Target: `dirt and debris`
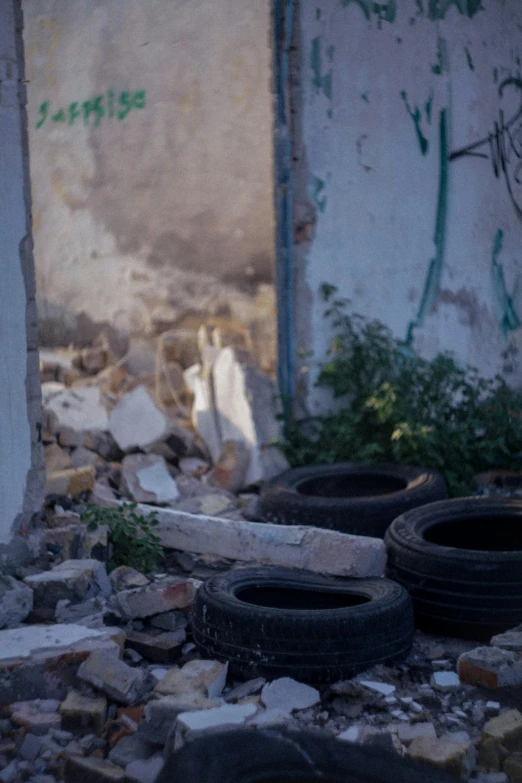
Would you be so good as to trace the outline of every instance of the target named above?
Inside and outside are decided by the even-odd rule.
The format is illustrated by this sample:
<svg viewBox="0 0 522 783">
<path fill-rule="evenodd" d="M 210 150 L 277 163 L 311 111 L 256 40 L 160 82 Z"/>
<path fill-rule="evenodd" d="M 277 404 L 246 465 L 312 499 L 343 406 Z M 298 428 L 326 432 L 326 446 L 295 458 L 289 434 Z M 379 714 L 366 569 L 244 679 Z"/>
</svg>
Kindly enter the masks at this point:
<svg viewBox="0 0 522 783">
<path fill-rule="evenodd" d="M 223 662 L 202 660 L 192 640 L 191 609 L 201 582 L 217 572 L 243 565 L 238 559 L 170 547 L 156 572 L 147 575 L 125 565 L 108 571 L 109 546 L 106 530 L 88 531 L 81 517 L 88 499 L 110 506 L 122 499 L 153 502 L 158 508 L 236 524 L 255 522 L 260 469 L 275 462 L 260 457 L 264 445 L 255 436 L 255 448 L 238 426 L 216 451 L 219 417 L 208 403 L 211 450 L 187 415 L 194 400 L 184 382 L 188 376 L 200 396 L 196 417 L 199 422 L 221 348 L 205 344 L 205 361 L 198 367 L 167 366 L 168 380 L 140 355 L 117 361 L 101 337 L 97 344 L 72 356 L 43 352 L 46 463 L 48 468 L 48 493 L 41 517 L 42 549 L 34 564 L 0 580 L 0 783 L 74 783 L 78 780 L 154 783 L 168 753 L 178 750 L 186 741 L 213 726 L 264 727 L 277 724 L 320 729 L 343 741 L 372 745 L 442 768 L 458 779 L 475 783 L 519 783 L 522 773 L 522 626 L 496 636 L 489 646 L 416 632 L 412 650 L 405 664 L 375 667 L 349 680 L 315 688 L 288 678 L 237 681 Z M 241 385 L 249 373 L 237 371 L 238 359 L 227 354 L 221 362 Z M 481 492 L 508 491 L 494 482 L 483 481 Z M 257 482 L 248 483 L 249 470 Z"/>
</svg>

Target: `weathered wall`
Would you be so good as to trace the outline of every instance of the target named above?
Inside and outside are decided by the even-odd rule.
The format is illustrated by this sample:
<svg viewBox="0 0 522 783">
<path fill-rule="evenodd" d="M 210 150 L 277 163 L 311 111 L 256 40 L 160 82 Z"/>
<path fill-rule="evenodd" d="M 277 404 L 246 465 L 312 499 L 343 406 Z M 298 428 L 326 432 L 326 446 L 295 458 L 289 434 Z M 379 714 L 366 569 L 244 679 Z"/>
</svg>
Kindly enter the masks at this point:
<svg viewBox="0 0 522 783">
<path fill-rule="evenodd" d="M 38 510 L 43 497 L 43 454 L 41 446 L 41 407 L 36 329 L 36 313 L 30 219 L 27 130 L 21 33 L 22 19 L 19 1 L 3 0 L 0 5 L 0 262 L 2 273 L 0 294 L 0 572 L 13 563 L 18 555 L 28 548 L 20 540 L 10 547 L 6 546 L 15 532 L 28 533 L 28 523 L 33 513 Z"/>
<path fill-rule="evenodd" d="M 181 322 L 188 312 L 210 313 L 248 325 L 255 345 L 264 344 L 264 361 L 274 364 L 274 337 L 271 67 L 269 0 L 47 0 L 24 0 L 27 56 L 35 250 L 39 304 L 44 339 L 60 341 L 92 335 L 89 322 L 108 322 L 123 331 L 154 332 Z"/>
<path fill-rule="evenodd" d="M 520 271 L 522 226 L 522 96 L 520 49 L 522 7 L 517 0 L 318 0 L 300 0 L 297 40 L 300 53 L 299 121 L 294 131 L 296 164 L 294 169 L 296 237 L 302 241 L 294 248 L 301 288 L 298 297 L 298 348 L 313 349 L 315 358 L 322 359 L 327 339 L 318 292 L 321 282 L 334 283 L 351 302 L 353 310 L 385 321 L 399 337 L 407 339 L 428 358 L 446 348 L 488 375 L 501 371 L 511 384 L 522 384 L 522 280 Z"/>
</svg>

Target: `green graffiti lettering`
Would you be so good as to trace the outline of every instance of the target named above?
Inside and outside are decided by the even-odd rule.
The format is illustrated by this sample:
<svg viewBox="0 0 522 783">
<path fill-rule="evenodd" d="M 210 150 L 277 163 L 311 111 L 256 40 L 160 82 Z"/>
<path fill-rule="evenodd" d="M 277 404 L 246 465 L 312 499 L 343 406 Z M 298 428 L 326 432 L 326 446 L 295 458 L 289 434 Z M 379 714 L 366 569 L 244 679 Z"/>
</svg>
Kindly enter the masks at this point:
<svg viewBox="0 0 522 783">
<path fill-rule="evenodd" d="M 446 14 L 450 7 L 455 6 L 459 13 L 471 19 L 478 11 L 483 10 L 482 0 L 428 0 L 428 18 L 432 20 L 441 20 L 445 18 Z"/>
<path fill-rule="evenodd" d="M 466 47 L 464 47 L 465 52 L 469 69 L 473 72 L 475 70 L 473 61 L 469 49 Z"/>
<path fill-rule="evenodd" d="M 313 199 L 321 213 L 324 213 L 326 207 L 327 199 L 326 194 L 320 195 L 324 191 L 325 185 L 325 181 L 318 177 L 314 175 L 312 185 Z"/>
<path fill-rule="evenodd" d="M 53 114 L 51 118 L 53 122 L 67 122 L 67 115 L 65 110 L 64 109 L 60 109 L 55 113 Z"/>
<path fill-rule="evenodd" d="M 128 91 L 121 91 L 117 103 L 115 92 L 112 88 L 108 88 L 106 95 L 101 94 L 82 102 L 76 101 L 71 102 L 66 108 L 60 108 L 50 114 L 51 101 L 44 101 L 39 108 L 39 118 L 35 125 L 37 129 L 41 128 L 48 118 L 55 123 L 66 123 L 70 126 L 75 125 L 77 120 L 83 116 L 83 123 L 85 127 L 98 127 L 104 117 L 115 118 L 122 120 L 126 118 L 131 110 L 140 110 L 146 108 L 146 90 L 142 89 L 134 92 Z M 328 82 L 328 74 L 323 89 L 331 94 L 331 77 Z"/>
<path fill-rule="evenodd" d="M 342 7 L 345 8 L 352 2 L 356 3 L 361 9 L 365 17 L 369 22 L 373 15 L 375 15 L 379 22 L 379 28 L 383 20 L 392 23 L 395 21 L 397 9 L 397 0 L 387 0 L 387 2 L 376 2 L 373 0 L 341 0 Z"/>
<path fill-rule="evenodd" d="M 435 257 L 430 261 L 426 277 L 422 296 L 415 320 L 410 323 L 407 330 L 406 344 L 412 348 L 414 337 L 414 330 L 422 326 L 426 317 L 434 306 L 437 298 L 444 264 L 448 202 L 449 181 L 448 172 L 448 123 L 445 109 L 440 111 L 439 128 L 439 181 L 435 229 L 434 233 Z"/>
<path fill-rule="evenodd" d="M 321 40 L 319 36 L 312 40 L 312 45 L 310 59 L 310 63 L 312 71 L 312 84 L 317 91 L 322 91 L 326 97 L 330 100 L 332 99 L 332 68 L 323 76 L 322 69 Z M 328 51 L 333 59 L 334 47 L 330 47 Z"/>
<path fill-rule="evenodd" d="M 68 114 L 69 118 L 69 125 L 71 126 L 75 123 L 76 119 L 80 118 L 81 114 L 78 102 L 74 102 L 69 105 L 68 112 L 70 113 Z"/>
<path fill-rule="evenodd" d="M 406 92 L 402 90 L 401 95 L 407 111 L 413 122 L 422 154 L 424 157 L 427 153 L 429 148 L 429 142 L 422 132 L 420 125 L 421 121 L 421 110 L 416 105 L 413 110 L 409 104 Z"/>
<path fill-rule="evenodd" d="M 449 70 L 447 48 L 445 40 L 438 35 L 437 44 L 437 63 L 431 67 L 432 72 L 437 75 L 441 75 Z"/>
<path fill-rule="evenodd" d="M 497 320 L 505 338 L 510 331 L 514 331 L 522 326 L 522 321 L 516 309 L 515 302 L 520 292 L 520 276 L 517 276 L 512 296 L 509 295 L 506 284 L 502 265 L 498 261 L 498 257 L 502 251 L 503 243 L 503 232 L 500 228 L 496 234 L 492 252 L 491 275 L 493 292 L 494 308 Z"/>
<path fill-rule="evenodd" d="M 50 103 L 49 101 L 45 101 L 40 105 L 39 109 L 39 113 L 42 115 L 39 121 L 37 122 L 35 127 L 38 129 L 43 125 L 48 115 Z"/>
</svg>

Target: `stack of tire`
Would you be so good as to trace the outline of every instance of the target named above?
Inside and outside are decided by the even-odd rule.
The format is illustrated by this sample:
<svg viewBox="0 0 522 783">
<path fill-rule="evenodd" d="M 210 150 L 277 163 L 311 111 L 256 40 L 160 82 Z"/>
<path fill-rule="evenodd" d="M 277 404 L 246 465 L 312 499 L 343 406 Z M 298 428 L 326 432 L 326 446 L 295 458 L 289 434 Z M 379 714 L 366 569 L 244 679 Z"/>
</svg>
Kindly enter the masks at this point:
<svg viewBox="0 0 522 783">
<path fill-rule="evenodd" d="M 263 520 L 287 524 L 308 524 L 353 534 L 384 537 L 388 555 L 387 576 L 407 589 L 413 601 L 416 626 L 428 631 L 478 640 L 487 639 L 522 622 L 522 501 L 508 498 L 473 497 L 448 500 L 444 481 L 436 471 L 417 467 L 390 464 L 369 466 L 356 463 L 340 463 L 333 465 L 309 466 L 288 471 L 264 485 L 260 498 L 260 515 Z"/>
</svg>

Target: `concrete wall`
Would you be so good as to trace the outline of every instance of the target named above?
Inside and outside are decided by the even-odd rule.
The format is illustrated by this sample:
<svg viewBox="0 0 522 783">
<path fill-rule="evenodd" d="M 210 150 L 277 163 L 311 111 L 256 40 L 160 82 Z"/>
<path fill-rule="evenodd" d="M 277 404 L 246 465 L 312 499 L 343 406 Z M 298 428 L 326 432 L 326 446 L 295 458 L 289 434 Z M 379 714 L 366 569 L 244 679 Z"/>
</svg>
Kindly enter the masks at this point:
<svg viewBox="0 0 522 783">
<path fill-rule="evenodd" d="M 522 6 L 517 0 L 345 0 L 301 0 L 297 20 L 298 69 L 294 76 L 294 102 L 298 119 L 295 129 L 294 214 L 297 242 L 294 261 L 298 271 L 298 348 L 313 349 L 316 360 L 323 357 L 327 339 L 318 292 L 321 282 L 334 283 L 351 302 L 353 310 L 382 320 L 429 358 L 445 348 L 488 375 L 500 372 L 514 385 L 522 384 L 522 279 L 521 275 L 522 199 L 522 108 L 521 54 Z"/>
<path fill-rule="evenodd" d="M 208 313 L 248 329 L 261 363 L 275 364 L 273 269 L 272 141 L 270 14 L 270 0 L 55 0 L 24 0 L 27 58 L 35 249 L 42 339 L 57 342 L 91 337 L 105 321 L 124 332 L 152 333 Z"/>
<path fill-rule="evenodd" d="M 30 218 L 30 202 L 28 168 L 27 122 L 24 108 L 25 96 L 21 32 L 22 16 L 18 1 L 2 0 L 0 4 L 0 259 L 3 280 L 0 286 L 0 522 L 0 572 L 14 562 L 15 554 L 28 549 L 22 540 L 11 547 L 6 546 L 16 531 L 28 536 L 30 517 L 39 509 L 43 496 L 43 452 L 41 446 L 41 410 L 36 324 L 36 312 Z"/>
</svg>

